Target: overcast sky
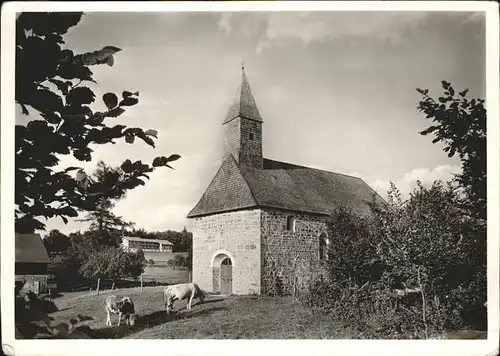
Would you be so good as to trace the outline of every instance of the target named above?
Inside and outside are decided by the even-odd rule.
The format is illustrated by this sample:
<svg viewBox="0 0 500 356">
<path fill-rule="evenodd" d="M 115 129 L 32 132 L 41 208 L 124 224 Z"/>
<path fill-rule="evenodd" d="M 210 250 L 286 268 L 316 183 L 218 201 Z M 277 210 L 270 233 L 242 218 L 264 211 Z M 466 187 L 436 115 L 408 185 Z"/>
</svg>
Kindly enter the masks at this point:
<svg viewBox="0 0 500 356">
<path fill-rule="evenodd" d="M 140 91 L 140 102 L 115 121 L 123 124 L 157 129 L 159 133 L 156 150 L 142 143 L 95 147 L 94 161 L 82 166 L 90 171 L 99 159 L 115 166 L 126 159 L 151 161 L 157 155 L 181 154 L 182 159 L 174 163 L 175 170 L 161 169 L 154 173 L 145 187 L 137 188 L 115 207 L 115 213 L 135 222 L 137 228 L 156 230 L 190 228 L 185 217 L 200 197 L 221 164 L 222 121 L 240 78 L 241 62 L 245 61 L 245 70 L 263 120 L 263 141 L 264 157 L 359 176 L 384 196 L 391 180 L 404 192 L 411 190 L 418 178 L 424 182 L 449 178 L 460 169 L 457 159 L 449 159 L 438 144 L 432 144 L 432 138 L 417 134 L 431 124 L 416 109 L 420 97 L 415 88 L 429 88 L 431 96 L 441 95 L 440 80 L 448 80 L 458 89 L 469 88 L 472 96 L 485 98 L 485 21 L 482 15 L 461 12 L 371 12 L 213 13 L 87 13 L 79 24 L 64 36 L 68 47 L 79 53 L 113 45 L 122 48 L 113 67 L 99 66 L 92 69 L 99 84 L 95 93 L 100 97 L 104 92 Z M 73 221 L 66 226 L 59 218 L 48 221 L 48 229 L 58 228 L 67 234 L 87 226 Z M 74 165 L 75 160 L 62 156 L 61 166 Z M 95 104 L 96 111 L 102 108 L 102 101 Z"/>
</svg>

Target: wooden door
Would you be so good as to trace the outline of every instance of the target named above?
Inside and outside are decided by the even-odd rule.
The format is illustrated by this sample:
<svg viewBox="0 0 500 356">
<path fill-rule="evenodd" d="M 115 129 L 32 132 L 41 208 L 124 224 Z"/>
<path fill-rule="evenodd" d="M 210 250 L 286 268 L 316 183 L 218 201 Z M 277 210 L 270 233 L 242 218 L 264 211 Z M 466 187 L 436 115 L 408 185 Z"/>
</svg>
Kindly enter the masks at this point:
<svg viewBox="0 0 500 356">
<path fill-rule="evenodd" d="M 226 257 L 221 263 L 221 278 L 220 276 L 221 282 L 221 294 L 224 295 L 231 295 L 232 293 L 232 264 L 230 259 Z"/>
</svg>

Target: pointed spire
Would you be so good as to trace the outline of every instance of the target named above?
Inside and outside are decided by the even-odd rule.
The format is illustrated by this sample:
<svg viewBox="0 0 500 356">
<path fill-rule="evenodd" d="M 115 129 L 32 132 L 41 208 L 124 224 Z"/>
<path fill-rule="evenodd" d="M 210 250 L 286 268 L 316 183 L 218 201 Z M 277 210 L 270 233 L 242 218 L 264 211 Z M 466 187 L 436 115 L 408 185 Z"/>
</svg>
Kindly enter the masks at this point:
<svg viewBox="0 0 500 356">
<path fill-rule="evenodd" d="M 244 70 L 244 62 L 242 62 L 241 82 L 237 89 L 235 96 L 231 105 L 228 111 L 225 119 L 223 123 L 224 124 L 228 122 L 237 117 L 241 117 L 260 122 L 264 122 L 263 121 L 259 112 L 256 105 L 255 100 L 251 92 L 250 86 Z"/>
</svg>

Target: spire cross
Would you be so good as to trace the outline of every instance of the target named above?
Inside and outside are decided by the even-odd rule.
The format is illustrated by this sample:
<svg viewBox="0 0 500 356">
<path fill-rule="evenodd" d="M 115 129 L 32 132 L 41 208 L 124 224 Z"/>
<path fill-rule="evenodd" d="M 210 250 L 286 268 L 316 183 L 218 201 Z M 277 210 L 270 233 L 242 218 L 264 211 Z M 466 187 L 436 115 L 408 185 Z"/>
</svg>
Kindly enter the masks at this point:
<svg viewBox="0 0 500 356">
<path fill-rule="evenodd" d="M 242 67 L 242 72 L 244 72 L 244 67 L 245 63 L 243 59 L 242 61 L 242 65 L 241 69 Z"/>
</svg>

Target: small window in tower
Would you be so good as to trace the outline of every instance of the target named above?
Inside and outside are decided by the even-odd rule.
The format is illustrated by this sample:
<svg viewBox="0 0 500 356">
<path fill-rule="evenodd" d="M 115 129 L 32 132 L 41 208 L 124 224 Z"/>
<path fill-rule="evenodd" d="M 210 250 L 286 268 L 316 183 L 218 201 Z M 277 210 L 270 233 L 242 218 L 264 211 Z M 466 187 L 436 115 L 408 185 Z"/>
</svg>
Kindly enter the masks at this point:
<svg viewBox="0 0 500 356">
<path fill-rule="evenodd" d="M 254 135 L 255 134 L 251 133 L 249 135 L 249 140 L 254 140 Z"/>
<path fill-rule="evenodd" d="M 287 219 L 287 230 L 290 231 L 295 232 L 296 230 L 296 221 L 294 217 L 292 216 L 288 216 Z"/>
</svg>

